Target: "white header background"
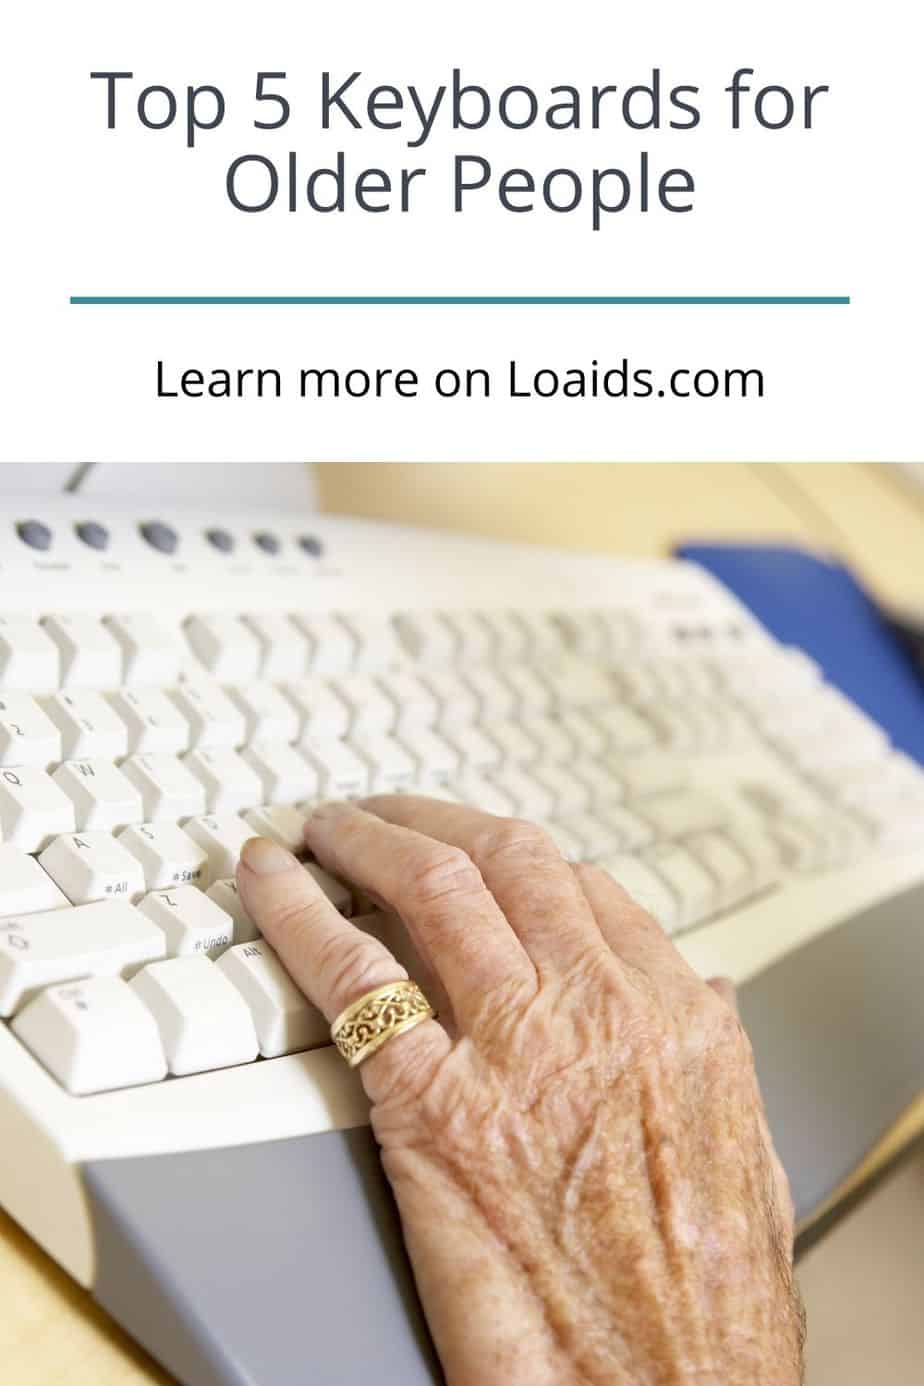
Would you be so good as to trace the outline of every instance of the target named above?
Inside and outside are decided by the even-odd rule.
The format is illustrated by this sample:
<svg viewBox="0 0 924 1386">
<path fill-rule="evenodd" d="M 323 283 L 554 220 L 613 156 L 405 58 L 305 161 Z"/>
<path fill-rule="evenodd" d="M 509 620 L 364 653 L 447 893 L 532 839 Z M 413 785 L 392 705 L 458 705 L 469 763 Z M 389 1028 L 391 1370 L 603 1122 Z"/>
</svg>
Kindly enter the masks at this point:
<svg viewBox="0 0 924 1386">
<path fill-rule="evenodd" d="M 33 2 L 6 16 L 3 92 L 0 456 L 5 460 L 584 459 L 631 460 L 920 460 L 924 452 L 921 395 L 922 302 L 919 53 L 909 1 L 800 0 L 616 3 L 474 0 L 457 7 L 407 0 L 324 5 L 220 0 Z M 276 367 L 294 381 L 300 367 L 411 367 L 426 381 L 439 366 L 492 368 L 502 385 L 511 358 L 524 369 L 586 367 L 595 356 L 603 366 L 761 368 L 767 380 L 764 400 L 510 400 L 500 388 L 492 399 L 338 400 L 157 400 L 154 368 Z M 508 85 L 642 84 L 658 65 L 665 85 L 697 84 L 703 119 L 696 131 L 631 132 L 617 114 L 601 132 L 507 131 L 497 125 L 453 133 L 442 120 L 422 149 L 408 149 L 409 132 L 320 128 L 320 73 L 362 71 L 357 93 L 379 82 L 435 89 L 455 68 L 494 94 Z M 452 156 L 480 153 L 499 170 L 523 165 L 541 176 L 555 166 L 636 168 L 640 149 L 649 149 L 654 168 L 687 167 L 697 180 L 693 213 L 625 211 L 591 231 L 590 212 L 507 214 L 489 190 L 472 196 L 463 216 L 452 213 Z M 411 215 L 287 213 L 284 202 L 259 216 L 235 212 L 224 193 L 225 169 L 238 154 L 265 153 L 282 168 L 292 148 L 306 172 L 345 152 L 349 169 L 427 165 Z M 74 307 L 69 296 L 130 294 L 851 295 L 850 307 Z M 731 130 L 726 87 L 737 67 L 756 68 L 751 84 L 831 85 L 817 104 L 814 131 Z M 151 83 L 219 85 L 228 100 L 224 124 L 187 150 L 182 119 L 164 132 L 143 129 L 133 109 L 138 90 Z M 256 72 L 284 69 L 293 118 L 283 130 L 255 131 L 253 119 L 276 111 L 253 103 Z M 133 70 L 136 81 L 118 84 L 118 130 L 105 129 L 105 83 L 89 81 L 90 70 Z"/>
</svg>

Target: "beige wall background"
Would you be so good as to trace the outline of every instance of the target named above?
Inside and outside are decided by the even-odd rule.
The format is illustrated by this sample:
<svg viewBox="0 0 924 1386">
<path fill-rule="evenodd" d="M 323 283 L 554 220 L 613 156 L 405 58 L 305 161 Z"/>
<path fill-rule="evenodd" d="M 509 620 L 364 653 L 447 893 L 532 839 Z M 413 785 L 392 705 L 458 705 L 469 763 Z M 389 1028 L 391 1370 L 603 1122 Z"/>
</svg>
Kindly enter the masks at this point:
<svg viewBox="0 0 924 1386">
<path fill-rule="evenodd" d="M 905 480 L 897 470 L 881 464 L 703 464 L 449 463 L 445 464 L 345 463 L 316 466 L 319 502 L 328 511 L 477 533 L 501 538 L 630 554 L 664 553 L 680 540 L 698 537 L 779 537 L 840 552 L 887 601 L 924 601 L 924 490 Z"/>
</svg>

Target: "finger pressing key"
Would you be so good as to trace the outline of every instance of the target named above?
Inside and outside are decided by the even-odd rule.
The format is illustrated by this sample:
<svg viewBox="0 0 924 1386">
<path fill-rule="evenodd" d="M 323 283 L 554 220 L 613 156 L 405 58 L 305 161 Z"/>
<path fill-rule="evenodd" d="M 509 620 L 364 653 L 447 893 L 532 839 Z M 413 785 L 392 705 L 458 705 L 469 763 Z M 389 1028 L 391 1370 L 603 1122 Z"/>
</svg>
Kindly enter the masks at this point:
<svg viewBox="0 0 924 1386">
<path fill-rule="evenodd" d="M 454 1016 L 463 1024 L 482 1008 L 486 997 L 500 990 L 535 987 L 535 968 L 472 859 L 459 846 L 387 821 L 350 803 L 326 804 L 308 819 L 305 829 L 306 842 L 319 861 L 336 875 L 344 876 L 396 913 L 404 922 L 421 957 L 439 979 L 449 999 Z"/>
<path fill-rule="evenodd" d="M 237 873 L 238 886 L 245 908 L 278 954 L 293 979 L 330 1022 L 366 994 L 386 984 L 406 979 L 407 973 L 380 941 L 362 932 L 341 915 L 299 861 L 283 847 L 266 839 L 251 838 L 244 844 Z M 441 1025 L 429 1019 L 384 1046 L 361 1070 L 365 1088 L 374 1102 L 393 1092 L 406 1074 L 409 1081 L 422 1082 L 448 1051 L 451 1043 Z"/>
</svg>

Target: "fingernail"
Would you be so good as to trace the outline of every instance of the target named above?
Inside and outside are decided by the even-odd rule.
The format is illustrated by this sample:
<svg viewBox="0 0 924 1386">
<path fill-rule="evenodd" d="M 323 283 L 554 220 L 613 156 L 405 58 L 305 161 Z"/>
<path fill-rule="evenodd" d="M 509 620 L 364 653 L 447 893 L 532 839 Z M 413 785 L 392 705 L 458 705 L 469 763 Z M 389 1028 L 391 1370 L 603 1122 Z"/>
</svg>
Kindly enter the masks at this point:
<svg viewBox="0 0 924 1386">
<path fill-rule="evenodd" d="M 289 870 L 298 865 L 296 858 L 282 846 L 266 838 L 252 837 L 244 843 L 241 853 L 241 862 L 257 875 L 270 875 Z"/>
</svg>

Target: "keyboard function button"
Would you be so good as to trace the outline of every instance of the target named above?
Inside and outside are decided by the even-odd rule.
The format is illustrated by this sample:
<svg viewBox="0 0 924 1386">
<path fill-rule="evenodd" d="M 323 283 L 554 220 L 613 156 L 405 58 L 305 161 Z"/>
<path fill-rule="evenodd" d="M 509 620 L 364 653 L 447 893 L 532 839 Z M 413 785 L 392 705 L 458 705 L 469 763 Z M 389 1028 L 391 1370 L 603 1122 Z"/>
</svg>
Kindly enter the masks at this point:
<svg viewBox="0 0 924 1386">
<path fill-rule="evenodd" d="M 53 531 L 41 521 L 31 519 L 17 522 L 16 527 L 17 534 L 21 541 L 28 546 L 39 551 L 47 551 L 51 546 L 53 538 Z"/>
<path fill-rule="evenodd" d="M 267 555 L 274 556 L 279 553 L 281 546 L 279 538 L 271 532 L 267 531 L 256 531 L 253 536 L 253 541 L 257 548 Z"/>
<path fill-rule="evenodd" d="M 240 993 L 250 1010 L 256 1028 L 261 1054 L 267 1059 L 328 1044 L 330 1040 L 329 1026 L 321 1012 L 308 1001 L 267 943 L 258 940 L 238 945 L 228 950 L 218 962 L 219 969 Z"/>
<path fill-rule="evenodd" d="M 164 935 L 126 900 L 108 900 L 0 921 L 0 1015 L 10 1016 L 41 987 L 97 975 L 116 975 L 164 956 Z"/>
<path fill-rule="evenodd" d="M 206 530 L 205 535 L 207 542 L 217 551 L 225 554 L 233 552 L 235 545 L 235 538 L 228 530 L 216 527 Z"/>
<path fill-rule="evenodd" d="M 166 1077 L 167 1067 L 155 1019 L 123 979 L 117 977 L 95 977 L 46 988 L 22 1010 L 11 1026 L 19 1038 L 71 1094 L 84 1095 L 156 1082 Z"/>
<path fill-rule="evenodd" d="M 147 521 L 139 524 L 139 532 L 148 545 L 159 552 L 170 556 L 175 553 L 179 544 L 179 537 L 172 527 L 160 521 Z"/>
<path fill-rule="evenodd" d="M 98 551 L 103 551 L 108 548 L 110 537 L 108 529 L 100 523 L 92 521 L 87 521 L 75 524 L 75 532 L 78 538 L 87 546 Z"/>
</svg>

